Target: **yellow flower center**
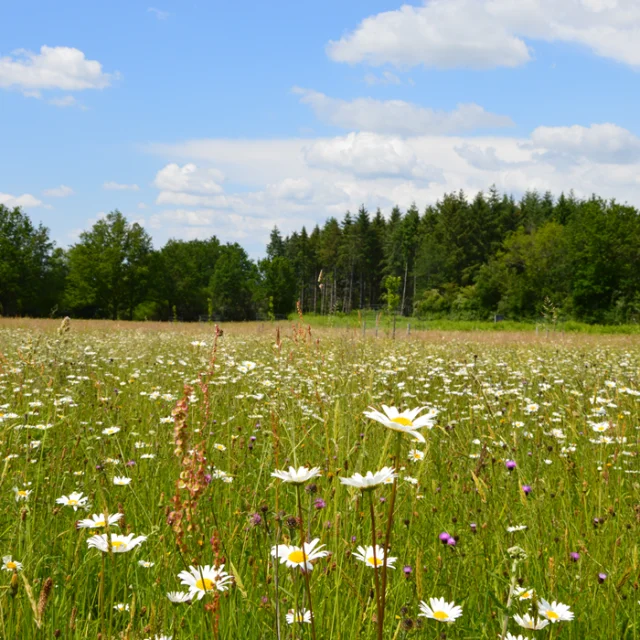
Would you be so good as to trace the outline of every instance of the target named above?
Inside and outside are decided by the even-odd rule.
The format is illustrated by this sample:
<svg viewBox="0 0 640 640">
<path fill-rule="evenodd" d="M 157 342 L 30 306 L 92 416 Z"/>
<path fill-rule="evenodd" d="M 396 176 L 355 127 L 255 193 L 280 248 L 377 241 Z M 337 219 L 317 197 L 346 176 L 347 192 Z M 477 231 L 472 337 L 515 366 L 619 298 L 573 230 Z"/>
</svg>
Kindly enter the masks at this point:
<svg viewBox="0 0 640 640">
<path fill-rule="evenodd" d="M 26 496 L 27 494 L 28 493 L 24 490 L 20 490 L 16 493 L 20 496 Z"/>
<path fill-rule="evenodd" d="M 303 563 L 307 558 L 305 554 L 302 550 L 295 550 L 289 554 L 288 559 L 290 562 L 297 563 Z"/>
<path fill-rule="evenodd" d="M 374 558 L 373 556 L 372 556 L 368 558 L 368 563 L 374 566 L 379 566 L 383 564 L 383 559 L 379 557 Z"/>
<path fill-rule="evenodd" d="M 116 540 L 111 542 L 111 546 L 114 548 L 120 548 L 120 547 L 125 545 L 125 543 L 121 541 Z"/>
<path fill-rule="evenodd" d="M 213 590 L 215 586 L 214 582 L 207 578 L 198 580 L 195 584 L 195 587 L 201 590 L 206 591 Z"/>
<path fill-rule="evenodd" d="M 559 615 L 554 611 L 550 610 L 549 609 L 546 613 L 547 618 L 551 620 L 555 620 L 559 619 Z"/>
<path fill-rule="evenodd" d="M 79 504 L 78 503 L 78 501 L 73 499 L 69 499 L 67 504 L 71 506 Z"/>
<path fill-rule="evenodd" d="M 17 563 L 13 561 L 9 561 L 6 565 L 8 569 L 16 569 L 17 567 Z"/>
<path fill-rule="evenodd" d="M 434 611 L 433 614 L 435 619 L 441 621 L 445 621 L 449 619 L 449 615 L 445 612 L 441 611 Z"/>
<path fill-rule="evenodd" d="M 531 597 L 531 593 L 528 591 L 526 591 L 522 593 L 521 596 L 522 599 L 527 599 Z"/>
<path fill-rule="evenodd" d="M 399 424 L 403 426 L 410 426 L 412 425 L 412 421 L 407 418 L 402 416 L 398 416 L 390 421 Z"/>
<path fill-rule="evenodd" d="M 94 521 L 94 527 L 102 527 L 106 526 L 106 524 L 105 520 Z"/>
</svg>

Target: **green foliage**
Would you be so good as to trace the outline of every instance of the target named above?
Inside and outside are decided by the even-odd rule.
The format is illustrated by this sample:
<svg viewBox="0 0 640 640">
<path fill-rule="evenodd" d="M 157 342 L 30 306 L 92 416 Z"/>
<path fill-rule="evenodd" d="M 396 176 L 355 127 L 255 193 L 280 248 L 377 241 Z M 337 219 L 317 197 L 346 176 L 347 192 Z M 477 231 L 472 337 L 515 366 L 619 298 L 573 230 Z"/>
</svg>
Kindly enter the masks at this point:
<svg viewBox="0 0 640 640">
<path fill-rule="evenodd" d="M 129 224 L 122 214 L 116 210 L 94 224 L 91 230 L 82 232 L 79 241 L 68 250 L 69 270 L 65 295 L 66 305 L 77 315 L 84 317 L 133 318 L 134 310 L 145 298 L 148 292 L 152 251 L 151 238 L 138 223 Z"/>
<path fill-rule="evenodd" d="M 211 297 L 215 314 L 219 314 L 223 319 L 239 321 L 253 319 L 255 312 L 254 298 L 258 295 L 258 271 L 254 263 L 250 261 L 244 249 L 238 243 L 228 244 L 220 247 L 220 254 L 210 280 L 208 290 Z"/>
<path fill-rule="evenodd" d="M 66 255 L 62 250 L 56 249 L 50 240 L 48 229 L 42 226 L 35 227 L 27 216 L 19 208 L 9 209 L 0 203 L 0 315 L 18 315 L 49 316 L 52 308 L 58 303 L 64 282 L 66 267 Z"/>
</svg>

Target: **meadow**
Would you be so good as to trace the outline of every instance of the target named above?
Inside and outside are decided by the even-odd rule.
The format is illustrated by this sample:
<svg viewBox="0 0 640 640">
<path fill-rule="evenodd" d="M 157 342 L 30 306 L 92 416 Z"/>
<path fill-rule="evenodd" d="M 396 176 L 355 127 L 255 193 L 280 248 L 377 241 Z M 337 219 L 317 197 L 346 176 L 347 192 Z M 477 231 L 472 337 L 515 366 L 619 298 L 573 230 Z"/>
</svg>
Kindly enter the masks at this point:
<svg viewBox="0 0 640 640">
<path fill-rule="evenodd" d="M 387 332 L 311 327 L 301 322 L 224 325 L 220 336 L 213 325 L 4 320 L 0 324 L 0 638 L 255 639 L 448 639 L 549 638 L 592 640 L 640 638 L 639 556 L 640 494 L 638 457 L 640 342 L 637 337 L 522 333 L 416 332 L 391 340 Z M 368 490 L 357 477 L 373 473 Z"/>
</svg>

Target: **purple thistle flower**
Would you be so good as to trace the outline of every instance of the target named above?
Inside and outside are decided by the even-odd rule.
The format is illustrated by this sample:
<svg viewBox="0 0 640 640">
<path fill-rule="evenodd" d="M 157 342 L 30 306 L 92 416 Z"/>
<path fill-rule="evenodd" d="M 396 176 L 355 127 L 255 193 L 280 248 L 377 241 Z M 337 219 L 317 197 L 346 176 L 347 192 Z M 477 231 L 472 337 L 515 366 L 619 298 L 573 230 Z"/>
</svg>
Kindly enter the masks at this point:
<svg viewBox="0 0 640 640">
<path fill-rule="evenodd" d="M 577 552 L 572 552 L 568 555 L 570 555 L 570 559 L 574 562 L 578 562 L 580 559 L 580 554 Z"/>
<path fill-rule="evenodd" d="M 410 565 L 409 567 L 408 565 L 403 567 L 403 571 L 406 576 L 408 576 L 412 573 L 412 569 Z"/>
<path fill-rule="evenodd" d="M 326 507 L 326 502 L 321 498 L 316 498 L 314 502 L 314 505 L 315 509 L 320 510 Z"/>
<path fill-rule="evenodd" d="M 509 471 L 511 471 L 515 469 L 516 467 L 517 466 L 515 461 L 511 460 L 506 460 L 505 463 L 506 469 Z"/>
<path fill-rule="evenodd" d="M 255 513 L 251 516 L 250 521 L 253 526 L 259 526 L 262 522 L 262 518 L 260 514 L 259 513 Z"/>
<path fill-rule="evenodd" d="M 472 533 L 477 533 L 477 524 L 475 523 L 471 523 L 470 526 Z"/>
<path fill-rule="evenodd" d="M 455 546 L 457 545 L 457 541 L 452 537 L 451 537 L 447 540 L 446 544 L 449 546 Z"/>
<path fill-rule="evenodd" d="M 607 578 L 607 574 L 603 573 L 599 573 L 598 576 L 598 581 L 601 585 Z"/>
<path fill-rule="evenodd" d="M 439 539 L 443 544 L 447 544 L 451 537 L 447 532 L 443 532 L 439 535 Z"/>
<path fill-rule="evenodd" d="M 532 490 L 531 486 L 527 485 L 522 485 L 522 487 L 521 487 L 524 494 L 527 495 L 532 492 Z"/>
</svg>

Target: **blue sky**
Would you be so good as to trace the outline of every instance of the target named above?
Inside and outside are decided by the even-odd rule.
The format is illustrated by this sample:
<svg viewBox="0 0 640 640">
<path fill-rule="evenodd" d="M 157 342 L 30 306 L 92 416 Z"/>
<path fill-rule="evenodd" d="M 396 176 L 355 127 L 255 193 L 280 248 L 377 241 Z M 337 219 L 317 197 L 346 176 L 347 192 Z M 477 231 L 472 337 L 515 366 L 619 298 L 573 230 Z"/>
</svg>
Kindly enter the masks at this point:
<svg viewBox="0 0 640 640">
<path fill-rule="evenodd" d="M 92 3 L 69 1 L 0 3 L 0 24 L 5 25 L 0 46 L 0 204 L 17 205 L 50 228 L 55 241 L 66 247 L 99 217 L 116 208 L 145 225 L 159 247 L 170 238 L 218 237 L 243 244 L 254 258 L 262 254 L 269 230 L 275 223 L 286 232 L 364 206 L 387 213 L 394 204 L 426 206 L 452 190 L 464 189 L 470 196 L 492 184 L 517 196 L 529 187 L 556 193 L 573 188 L 578 195 L 600 194 L 640 206 L 640 142 L 638 131 L 640 4 L 635 0 L 440 0 L 404 4 L 378 0 L 339 2 L 126 2 Z"/>
</svg>

